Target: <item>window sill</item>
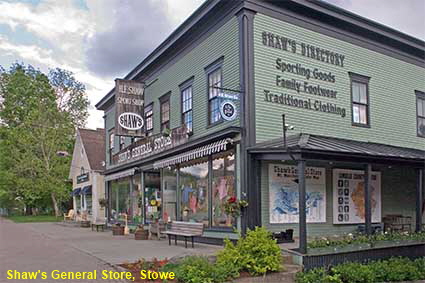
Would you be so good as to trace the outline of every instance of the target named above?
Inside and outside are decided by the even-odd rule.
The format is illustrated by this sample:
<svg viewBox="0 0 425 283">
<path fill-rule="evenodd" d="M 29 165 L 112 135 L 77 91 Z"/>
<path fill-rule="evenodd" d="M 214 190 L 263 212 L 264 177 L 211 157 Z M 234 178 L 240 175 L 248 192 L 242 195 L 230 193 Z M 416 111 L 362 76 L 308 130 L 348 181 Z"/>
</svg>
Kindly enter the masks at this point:
<svg viewBox="0 0 425 283">
<path fill-rule="evenodd" d="M 370 128 L 372 127 L 368 124 L 366 124 L 354 123 L 353 121 L 352 126 L 364 128 Z"/>
<path fill-rule="evenodd" d="M 208 129 L 212 128 L 216 126 L 224 123 L 224 120 L 222 119 L 218 121 L 211 124 L 207 125 L 206 129 Z"/>
<path fill-rule="evenodd" d="M 211 232 L 215 233 L 219 232 L 223 233 L 235 233 L 236 226 L 232 226 L 234 227 L 216 227 L 206 228 L 205 227 L 204 232 Z"/>
</svg>

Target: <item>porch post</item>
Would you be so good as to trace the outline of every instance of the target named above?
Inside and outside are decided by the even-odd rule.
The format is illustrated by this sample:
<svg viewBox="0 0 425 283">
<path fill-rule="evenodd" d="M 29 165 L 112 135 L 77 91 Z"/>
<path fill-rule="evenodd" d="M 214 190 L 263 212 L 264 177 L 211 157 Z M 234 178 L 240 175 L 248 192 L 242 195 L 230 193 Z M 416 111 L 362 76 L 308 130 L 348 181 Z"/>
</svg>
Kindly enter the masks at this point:
<svg viewBox="0 0 425 283">
<path fill-rule="evenodd" d="M 424 180 L 424 169 L 418 169 L 417 178 L 416 202 L 416 226 L 415 231 L 418 232 L 422 231 L 422 206 L 423 200 Z"/>
<path fill-rule="evenodd" d="M 365 210 L 365 231 L 367 235 L 373 234 L 372 233 L 371 220 L 372 216 L 371 203 L 371 176 L 372 166 L 371 164 L 367 164 L 365 170 L 364 180 L 364 184 Z"/>
<path fill-rule="evenodd" d="M 306 191 L 305 176 L 306 160 L 298 160 L 298 177 L 299 199 L 299 251 L 304 254 L 307 252 L 307 243 L 306 220 Z"/>
</svg>

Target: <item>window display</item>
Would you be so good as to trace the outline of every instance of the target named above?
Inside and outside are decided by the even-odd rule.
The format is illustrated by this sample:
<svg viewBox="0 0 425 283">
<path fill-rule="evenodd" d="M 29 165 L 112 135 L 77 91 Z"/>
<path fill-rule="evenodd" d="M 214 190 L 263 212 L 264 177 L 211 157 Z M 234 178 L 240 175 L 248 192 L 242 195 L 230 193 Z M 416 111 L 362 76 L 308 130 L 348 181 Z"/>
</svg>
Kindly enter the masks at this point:
<svg viewBox="0 0 425 283">
<path fill-rule="evenodd" d="M 163 198 L 163 220 L 167 222 L 177 220 L 177 169 L 164 169 L 162 178 Z"/>
<path fill-rule="evenodd" d="M 226 215 L 224 207 L 228 199 L 236 196 L 235 179 L 235 157 L 232 151 L 213 157 L 212 165 L 213 169 L 212 186 L 212 226 L 219 227 L 232 227 L 236 222 L 234 217 Z"/>
<path fill-rule="evenodd" d="M 161 218 L 162 208 L 161 190 L 160 181 L 160 172 L 145 172 L 144 178 L 145 186 L 144 194 L 145 202 L 145 211 L 146 223 L 151 223 L 151 222 Z"/>
<path fill-rule="evenodd" d="M 209 226 L 208 207 L 208 164 L 207 159 L 198 161 L 199 163 L 182 167 L 180 169 L 180 173 L 181 213 L 183 221 L 192 221 L 202 223 L 206 226 Z"/>
<path fill-rule="evenodd" d="M 110 214 L 109 219 L 117 221 L 124 221 L 124 217 L 123 214 L 127 214 L 130 218 L 131 214 L 131 210 L 130 187 L 130 178 L 125 178 L 117 180 L 110 182 Z"/>
</svg>

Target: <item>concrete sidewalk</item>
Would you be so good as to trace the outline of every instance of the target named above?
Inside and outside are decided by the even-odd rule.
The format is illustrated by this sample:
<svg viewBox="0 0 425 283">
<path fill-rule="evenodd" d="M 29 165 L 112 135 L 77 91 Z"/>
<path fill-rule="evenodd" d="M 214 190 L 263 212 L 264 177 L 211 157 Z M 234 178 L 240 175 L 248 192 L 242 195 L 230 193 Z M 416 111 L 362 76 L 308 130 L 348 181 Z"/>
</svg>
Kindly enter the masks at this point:
<svg viewBox="0 0 425 283">
<path fill-rule="evenodd" d="M 60 223 L 30 223 L 17 225 L 24 225 L 30 228 L 34 231 L 46 237 L 60 241 L 67 245 L 112 264 L 116 264 L 135 261 L 142 258 L 149 260 L 153 258 L 163 259 L 191 255 L 213 255 L 222 247 L 195 243 L 195 248 L 188 247 L 187 250 L 184 246 L 184 241 L 179 241 L 176 247 L 173 242 L 169 247 L 168 240 L 162 239 L 161 241 L 155 240 L 142 240 L 136 241 L 133 234 L 126 236 L 112 236 L 112 231 L 99 232 L 93 231 L 89 228 L 82 228 L 69 225 L 64 225 Z"/>
</svg>

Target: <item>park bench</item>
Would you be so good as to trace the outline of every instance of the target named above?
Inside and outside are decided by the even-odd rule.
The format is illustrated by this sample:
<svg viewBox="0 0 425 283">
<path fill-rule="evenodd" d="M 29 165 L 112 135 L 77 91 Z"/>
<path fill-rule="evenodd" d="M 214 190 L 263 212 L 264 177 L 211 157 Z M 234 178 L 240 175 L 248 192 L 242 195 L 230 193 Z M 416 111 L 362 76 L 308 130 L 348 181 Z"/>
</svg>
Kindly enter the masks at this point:
<svg viewBox="0 0 425 283">
<path fill-rule="evenodd" d="M 171 244 L 171 237 L 174 236 L 175 244 L 176 246 L 177 244 L 177 237 L 179 236 L 184 237 L 185 241 L 185 246 L 187 249 L 187 240 L 190 236 L 192 244 L 192 248 L 194 248 L 194 237 L 197 236 L 202 236 L 203 232 L 203 223 L 173 221 L 165 232 L 162 232 L 167 235 L 168 235 L 169 243 L 170 246 Z"/>
</svg>

